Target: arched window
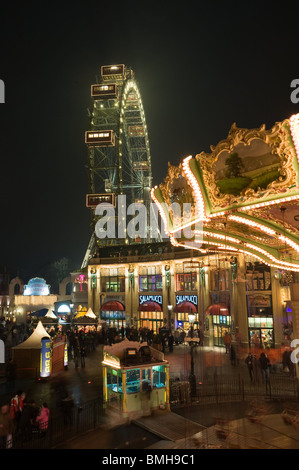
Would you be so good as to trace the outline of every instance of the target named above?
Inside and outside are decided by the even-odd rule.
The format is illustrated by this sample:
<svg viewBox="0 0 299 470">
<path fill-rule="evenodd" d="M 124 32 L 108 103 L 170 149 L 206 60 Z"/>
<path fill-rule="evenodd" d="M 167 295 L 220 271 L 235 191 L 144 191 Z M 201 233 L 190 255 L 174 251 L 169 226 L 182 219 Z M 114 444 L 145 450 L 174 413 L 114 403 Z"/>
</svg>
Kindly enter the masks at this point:
<svg viewBox="0 0 299 470">
<path fill-rule="evenodd" d="M 14 295 L 19 295 L 20 293 L 20 288 L 21 290 L 20 285 L 21 284 L 16 283 L 14 287 Z"/>
<path fill-rule="evenodd" d="M 73 286 L 72 282 L 68 282 L 66 285 L 65 295 L 71 295 Z"/>
</svg>

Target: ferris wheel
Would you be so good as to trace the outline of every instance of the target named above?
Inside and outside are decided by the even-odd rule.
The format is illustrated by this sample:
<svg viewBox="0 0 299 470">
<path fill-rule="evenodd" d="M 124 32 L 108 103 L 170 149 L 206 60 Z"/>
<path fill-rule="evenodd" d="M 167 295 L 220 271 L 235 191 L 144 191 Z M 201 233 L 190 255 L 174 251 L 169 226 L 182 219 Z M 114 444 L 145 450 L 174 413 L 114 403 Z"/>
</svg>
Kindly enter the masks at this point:
<svg viewBox="0 0 299 470">
<path fill-rule="evenodd" d="M 100 203 L 107 202 L 116 206 L 118 195 L 125 195 L 127 206 L 132 203 L 141 203 L 146 206 L 148 214 L 151 200 L 150 193 L 152 185 L 152 173 L 149 141 L 145 115 L 140 92 L 132 69 L 122 65 L 102 66 L 99 82 L 91 86 L 92 107 L 89 111 L 90 121 L 90 130 L 85 132 L 85 142 L 87 146 L 88 192 L 86 199 L 86 204 L 91 210 L 91 224 L 93 232 L 82 266 L 87 264 L 91 253 L 97 242 L 94 230 L 96 221 L 95 208 Z M 99 243 L 116 244 L 121 241 L 115 240 L 104 240 Z M 142 242 L 150 241 L 150 235 Z"/>
</svg>

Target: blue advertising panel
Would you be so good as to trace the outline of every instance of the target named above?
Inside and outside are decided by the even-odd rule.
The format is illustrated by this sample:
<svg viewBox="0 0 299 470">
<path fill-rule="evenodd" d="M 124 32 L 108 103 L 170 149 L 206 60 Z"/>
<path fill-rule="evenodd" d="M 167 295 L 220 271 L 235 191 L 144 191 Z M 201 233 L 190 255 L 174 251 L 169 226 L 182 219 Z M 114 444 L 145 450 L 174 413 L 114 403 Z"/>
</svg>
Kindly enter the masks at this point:
<svg viewBox="0 0 299 470">
<path fill-rule="evenodd" d="M 51 370 L 51 339 L 47 337 L 45 337 L 41 339 L 41 347 L 40 368 L 40 377 L 45 378 L 50 376 Z"/>
</svg>

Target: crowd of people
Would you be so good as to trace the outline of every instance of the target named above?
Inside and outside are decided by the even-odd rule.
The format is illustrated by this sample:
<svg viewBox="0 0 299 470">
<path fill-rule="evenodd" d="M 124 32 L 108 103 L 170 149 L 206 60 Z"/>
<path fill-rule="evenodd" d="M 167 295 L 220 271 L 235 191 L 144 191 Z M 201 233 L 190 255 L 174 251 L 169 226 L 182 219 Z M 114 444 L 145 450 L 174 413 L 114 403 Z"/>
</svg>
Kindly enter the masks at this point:
<svg viewBox="0 0 299 470">
<path fill-rule="evenodd" d="M 38 407 L 35 401 L 27 398 L 26 393 L 20 390 L 11 398 L 10 403 L 3 404 L 1 407 L 0 416 L 0 448 L 11 448 L 13 444 L 13 441 L 18 441 L 21 445 L 32 438 L 32 433 L 37 433 L 42 437 L 47 433 L 50 413 L 47 403 L 43 403 L 42 407 Z"/>
</svg>

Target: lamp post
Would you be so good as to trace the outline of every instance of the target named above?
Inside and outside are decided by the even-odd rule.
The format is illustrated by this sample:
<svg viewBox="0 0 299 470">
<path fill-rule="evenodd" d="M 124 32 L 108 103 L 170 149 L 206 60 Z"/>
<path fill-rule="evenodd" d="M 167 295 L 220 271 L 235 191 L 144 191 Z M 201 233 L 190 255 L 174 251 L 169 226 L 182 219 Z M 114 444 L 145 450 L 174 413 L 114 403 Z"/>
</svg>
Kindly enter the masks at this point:
<svg viewBox="0 0 299 470">
<path fill-rule="evenodd" d="M 191 370 L 189 378 L 190 385 L 191 391 L 191 396 L 194 396 L 196 393 L 196 380 L 194 372 L 194 364 L 193 349 L 194 345 L 193 336 L 193 329 L 194 327 L 195 315 L 190 313 L 188 315 L 188 319 L 191 326 L 191 337 L 190 341 L 191 355 Z"/>
</svg>

